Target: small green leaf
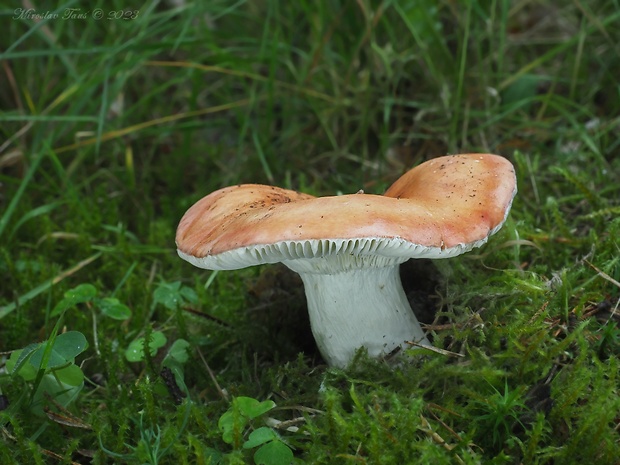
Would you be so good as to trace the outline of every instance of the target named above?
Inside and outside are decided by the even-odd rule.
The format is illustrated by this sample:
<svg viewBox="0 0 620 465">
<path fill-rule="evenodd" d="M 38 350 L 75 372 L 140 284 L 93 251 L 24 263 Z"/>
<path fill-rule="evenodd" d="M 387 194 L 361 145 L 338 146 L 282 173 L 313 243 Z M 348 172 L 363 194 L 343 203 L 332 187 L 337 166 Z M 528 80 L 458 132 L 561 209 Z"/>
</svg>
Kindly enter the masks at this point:
<svg viewBox="0 0 620 465">
<path fill-rule="evenodd" d="M 81 284 L 76 287 L 65 292 L 64 297 L 54 308 L 51 313 L 50 316 L 54 317 L 60 314 L 67 309 L 71 308 L 77 304 L 91 301 L 97 294 L 96 288 L 90 284 Z"/>
<path fill-rule="evenodd" d="M 233 430 L 235 425 L 234 418 L 234 413 L 230 410 L 221 415 L 218 421 L 218 427 L 222 434 L 222 440 L 228 444 L 232 444 L 233 440 Z"/>
<path fill-rule="evenodd" d="M 176 282 L 168 283 L 164 282 L 158 285 L 157 289 L 153 293 L 154 302 L 164 305 L 167 308 L 171 310 L 175 310 L 187 302 L 198 303 L 198 297 L 195 291 L 191 288 L 185 286 L 181 286 L 181 282 L 177 281 Z"/>
<path fill-rule="evenodd" d="M 170 310 L 175 310 L 182 304 L 183 298 L 181 292 L 180 293 L 181 282 L 177 281 L 172 283 L 160 283 L 153 294 L 154 301 L 163 305 Z"/>
<path fill-rule="evenodd" d="M 67 386 L 72 386 L 74 387 L 81 386 L 84 381 L 84 375 L 80 367 L 74 364 L 71 364 L 67 366 L 53 372 L 54 377 L 63 384 Z"/>
<path fill-rule="evenodd" d="M 243 445 L 243 449 L 250 449 L 264 444 L 268 442 L 278 438 L 277 434 L 269 427 L 261 427 L 251 432 L 248 439 Z"/>
<path fill-rule="evenodd" d="M 68 331 L 57 336 L 54 342 L 53 350 L 67 361 L 71 360 L 84 351 L 89 346 L 85 336 L 80 331 Z"/>
<path fill-rule="evenodd" d="M 234 399 L 231 406 L 228 411 L 221 416 L 218 422 L 218 427 L 222 433 L 222 437 L 225 442 L 229 444 L 237 443 L 236 447 L 241 446 L 240 438 L 242 431 L 248 423 L 250 419 L 254 419 L 275 407 L 275 403 L 269 400 L 262 402 L 252 398 L 240 396 Z"/>
<path fill-rule="evenodd" d="M 48 369 L 64 365 L 73 361 L 75 357 L 84 351 L 88 347 L 88 343 L 85 337 L 81 332 L 75 331 L 68 331 L 68 332 L 58 335 L 54 341 L 51 351 L 50 357 L 45 368 L 40 366 L 47 346 L 47 342 L 41 343 L 31 356 L 30 363 L 37 369 L 44 368 Z"/>
<path fill-rule="evenodd" d="M 14 351 L 6 362 L 6 370 L 12 375 L 18 374 L 20 376 L 26 381 L 33 381 L 36 377 L 37 371 L 31 364 L 27 363 L 29 357 L 39 346 L 39 344 L 31 344 L 23 349 Z"/>
<path fill-rule="evenodd" d="M 177 339 L 171 346 L 162 363 L 163 366 L 170 368 L 174 375 L 178 386 L 182 387 L 185 386 L 184 379 L 184 369 L 183 365 L 189 360 L 188 349 L 190 347 L 190 343 L 183 339 Z"/>
<path fill-rule="evenodd" d="M 254 455 L 254 460 L 257 465 L 290 465 L 294 458 L 292 450 L 285 444 L 279 440 L 274 440 L 260 447 Z"/>
<path fill-rule="evenodd" d="M 240 396 L 234 399 L 235 403 L 242 415 L 243 415 L 250 419 L 253 419 L 261 415 L 274 408 L 276 405 L 273 401 L 269 400 L 261 402 L 253 398 Z"/>
<path fill-rule="evenodd" d="M 182 364 L 186 363 L 189 358 L 188 351 L 190 344 L 189 342 L 183 339 L 177 339 L 171 346 L 166 357 L 166 358 L 170 358 Z"/>
<path fill-rule="evenodd" d="M 222 440 L 228 444 L 232 444 L 236 448 L 240 447 L 242 434 L 249 420 L 233 407 L 231 407 L 228 411 L 223 414 L 218 421 L 218 427 L 222 434 Z"/>
<path fill-rule="evenodd" d="M 104 315 L 117 320 L 126 320 L 131 317 L 132 312 L 127 306 L 123 304 L 116 298 L 107 297 L 96 301 L 99 308 Z"/>
<path fill-rule="evenodd" d="M 138 362 L 144 360 L 144 346 L 145 338 L 142 337 L 132 341 L 124 353 L 128 361 L 133 362 Z M 166 336 L 160 331 L 153 331 L 150 336 L 149 347 L 151 356 L 155 356 L 158 349 L 162 347 L 166 344 L 167 340 Z"/>
<path fill-rule="evenodd" d="M 83 387 L 83 373 L 77 365 L 72 364 L 54 372 L 45 374 L 42 378 L 32 399 L 31 410 L 38 414 L 43 414 L 43 406 L 48 402 L 46 394 L 53 398 L 55 402 L 63 406 L 69 405 L 77 396 Z"/>
<path fill-rule="evenodd" d="M 64 298 L 71 299 L 78 303 L 90 301 L 94 297 L 97 295 L 97 291 L 95 287 L 91 284 L 80 284 L 74 288 L 69 290 L 64 293 Z"/>
<path fill-rule="evenodd" d="M 200 301 L 197 294 L 194 289 L 186 286 L 182 286 L 180 290 L 180 293 L 185 300 L 192 303 L 196 303 Z"/>
</svg>

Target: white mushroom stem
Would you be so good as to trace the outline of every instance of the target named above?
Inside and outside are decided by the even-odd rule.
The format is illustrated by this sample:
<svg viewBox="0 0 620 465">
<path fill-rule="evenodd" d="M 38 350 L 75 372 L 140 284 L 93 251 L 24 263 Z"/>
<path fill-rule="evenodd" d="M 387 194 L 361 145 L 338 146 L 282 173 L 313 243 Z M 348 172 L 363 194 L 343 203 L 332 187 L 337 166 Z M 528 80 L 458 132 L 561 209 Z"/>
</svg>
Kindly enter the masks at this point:
<svg viewBox="0 0 620 465">
<path fill-rule="evenodd" d="M 399 264 L 404 260 L 374 256 L 335 256 L 322 258 L 289 260 L 283 262 L 300 275 L 304 283 L 312 331 L 318 347 L 325 361 L 331 366 L 344 367 L 348 365 L 359 348 L 365 347 L 372 358 L 388 354 L 398 347 L 408 347 L 405 341 L 414 341 L 424 345 L 431 345 L 420 326 L 409 304 L 400 280 Z"/>
</svg>

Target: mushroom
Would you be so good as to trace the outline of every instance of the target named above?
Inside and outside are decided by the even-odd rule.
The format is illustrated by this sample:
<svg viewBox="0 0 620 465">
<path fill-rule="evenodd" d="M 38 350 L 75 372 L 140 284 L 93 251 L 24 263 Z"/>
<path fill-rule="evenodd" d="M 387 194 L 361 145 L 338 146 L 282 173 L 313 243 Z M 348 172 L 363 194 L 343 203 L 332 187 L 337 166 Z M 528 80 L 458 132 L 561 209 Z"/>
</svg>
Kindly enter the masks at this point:
<svg viewBox="0 0 620 465">
<path fill-rule="evenodd" d="M 504 223 L 516 192 L 516 179 L 513 165 L 503 157 L 489 154 L 465 154 L 435 158 L 423 163 L 407 172 L 382 195 L 359 193 L 339 196 L 317 197 L 277 187 L 249 184 L 223 188 L 201 199 L 185 213 L 175 233 L 179 256 L 197 267 L 215 270 L 232 270 L 261 264 L 281 262 L 301 276 L 305 288 L 312 331 L 320 352 L 330 366 L 345 367 L 359 348 L 365 347 L 371 357 L 379 357 L 406 346 L 409 340 L 423 346 L 431 345 L 410 307 L 399 277 L 399 265 L 411 258 L 427 258 L 436 259 L 454 257 L 484 244 Z"/>
</svg>

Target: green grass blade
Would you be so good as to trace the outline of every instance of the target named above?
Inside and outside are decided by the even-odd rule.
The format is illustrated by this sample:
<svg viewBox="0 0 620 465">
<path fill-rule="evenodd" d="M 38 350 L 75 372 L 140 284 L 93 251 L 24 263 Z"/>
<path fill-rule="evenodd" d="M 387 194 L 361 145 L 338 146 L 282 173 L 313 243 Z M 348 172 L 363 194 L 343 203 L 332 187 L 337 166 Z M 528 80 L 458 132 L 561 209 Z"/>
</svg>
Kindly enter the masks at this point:
<svg viewBox="0 0 620 465">
<path fill-rule="evenodd" d="M 0 238 L 2 237 L 3 233 L 9 222 L 19 202 L 24 194 L 36 171 L 40 163 L 44 156 L 44 152 L 42 151 L 35 156 L 18 189 L 14 196 L 12 198 L 7 208 L 0 219 Z"/>
<path fill-rule="evenodd" d="M 0 320 L 15 310 L 17 307 L 22 305 L 46 291 L 56 284 L 80 270 L 99 258 L 103 254 L 99 252 L 81 261 L 74 266 L 62 272 L 58 275 L 52 278 L 47 280 L 38 286 L 26 293 L 18 297 L 16 301 L 7 305 L 0 307 Z"/>
</svg>

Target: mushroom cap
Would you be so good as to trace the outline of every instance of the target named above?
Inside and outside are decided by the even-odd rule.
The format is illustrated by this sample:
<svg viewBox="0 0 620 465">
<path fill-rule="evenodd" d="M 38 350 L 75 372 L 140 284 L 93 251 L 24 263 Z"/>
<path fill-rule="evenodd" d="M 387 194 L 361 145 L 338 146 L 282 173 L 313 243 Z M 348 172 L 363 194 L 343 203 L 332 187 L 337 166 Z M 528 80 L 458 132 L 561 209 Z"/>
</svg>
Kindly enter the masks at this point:
<svg viewBox="0 0 620 465">
<path fill-rule="evenodd" d="M 403 261 L 409 258 L 445 258 L 458 255 L 482 244 L 503 225 L 516 192 L 516 177 L 512 164 L 503 157 L 489 154 L 463 154 L 436 158 L 423 163 L 407 172 L 382 195 L 363 194 L 317 197 L 277 187 L 249 184 L 223 188 L 202 198 L 185 213 L 177 229 L 176 240 L 179 255 L 198 267 L 210 269 L 234 269 L 261 264 L 306 258 L 316 258 L 339 255 L 401 257 Z"/>
</svg>

